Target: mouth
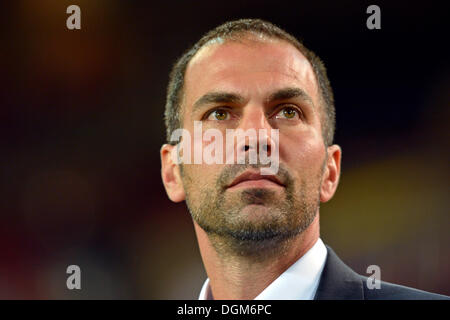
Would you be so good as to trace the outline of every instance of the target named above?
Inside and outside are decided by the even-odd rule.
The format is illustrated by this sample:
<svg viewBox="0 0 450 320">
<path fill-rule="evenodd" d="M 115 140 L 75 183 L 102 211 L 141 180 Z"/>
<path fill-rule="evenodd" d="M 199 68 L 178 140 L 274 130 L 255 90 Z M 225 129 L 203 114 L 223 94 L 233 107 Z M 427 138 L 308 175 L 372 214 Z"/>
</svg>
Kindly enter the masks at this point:
<svg viewBox="0 0 450 320">
<path fill-rule="evenodd" d="M 280 180 L 279 178 L 274 175 L 262 175 L 258 172 L 252 171 L 246 171 L 234 179 L 227 187 L 227 189 L 250 188 L 284 188 L 285 186 Z"/>
</svg>

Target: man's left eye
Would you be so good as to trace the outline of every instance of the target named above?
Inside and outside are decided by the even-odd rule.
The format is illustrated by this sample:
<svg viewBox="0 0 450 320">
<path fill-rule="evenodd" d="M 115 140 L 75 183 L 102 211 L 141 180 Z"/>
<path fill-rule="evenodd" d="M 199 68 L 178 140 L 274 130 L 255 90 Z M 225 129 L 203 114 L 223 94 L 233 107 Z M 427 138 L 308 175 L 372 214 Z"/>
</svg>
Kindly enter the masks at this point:
<svg viewBox="0 0 450 320">
<path fill-rule="evenodd" d="M 298 119 L 300 115 L 299 116 L 299 112 L 296 108 L 290 107 L 286 107 L 282 109 L 276 114 L 275 118 L 280 119 Z"/>
</svg>

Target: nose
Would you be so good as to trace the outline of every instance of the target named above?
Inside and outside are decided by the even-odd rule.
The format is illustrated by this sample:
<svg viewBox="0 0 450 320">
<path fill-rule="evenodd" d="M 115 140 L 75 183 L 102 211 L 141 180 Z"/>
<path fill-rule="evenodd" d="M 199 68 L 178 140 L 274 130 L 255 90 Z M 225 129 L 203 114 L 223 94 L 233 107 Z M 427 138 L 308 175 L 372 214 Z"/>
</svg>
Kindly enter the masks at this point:
<svg viewBox="0 0 450 320">
<path fill-rule="evenodd" d="M 249 106 L 246 107 L 241 119 L 238 129 L 242 129 L 244 133 L 244 139 L 238 139 L 238 150 L 241 150 L 247 153 L 253 149 L 255 149 L 258 154 L 262 151 L 266 153 L 269 157 L 272 149 L 271 132 L 272 128 L 267 118 L 262 106 Z M 254 134 L 254 139 L 250 138 Z"/>
</svg>

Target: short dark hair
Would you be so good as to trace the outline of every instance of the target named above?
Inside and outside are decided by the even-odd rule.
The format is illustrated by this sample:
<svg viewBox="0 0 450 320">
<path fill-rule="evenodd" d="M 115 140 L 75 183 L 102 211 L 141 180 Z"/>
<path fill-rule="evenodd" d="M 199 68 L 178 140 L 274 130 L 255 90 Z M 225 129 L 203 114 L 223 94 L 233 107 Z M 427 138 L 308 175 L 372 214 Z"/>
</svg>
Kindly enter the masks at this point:
<svg viewBox="0 0 450 320">
<path fill-rule="evenodd" d="M 323 63 L 317 55 L 308 49 L 296 38 L 280 28 L 269 22 L 258 19 L 243 19 L 234 21 L 227 22 L 206 33 L 202 38 L 189 49 L 177 60 L 172 69 L 169 78 L 165 110 L 165 123 L 167 131 L 167 142 L 174 143 L 170 139 L 173 131 L 181 127 L 182 123 L 181 108 L 181 104 L 183 93 L 185 73 L 189 63 L 199 50 L 212 41 L 217 39 L 226 40 L 231 40 L 245 37 L 247 35 L 261 35 L 271 38 L 287 41 L 301 52 L 311 64 L 318 83 L 323 107 L 323 112 L 321 112 L 322 133 L 325 144 L 328 146 L 332 144 L 335 130 L 335 112 L 333 92 L 327 76 L 326 69 Z"/>
</svg>

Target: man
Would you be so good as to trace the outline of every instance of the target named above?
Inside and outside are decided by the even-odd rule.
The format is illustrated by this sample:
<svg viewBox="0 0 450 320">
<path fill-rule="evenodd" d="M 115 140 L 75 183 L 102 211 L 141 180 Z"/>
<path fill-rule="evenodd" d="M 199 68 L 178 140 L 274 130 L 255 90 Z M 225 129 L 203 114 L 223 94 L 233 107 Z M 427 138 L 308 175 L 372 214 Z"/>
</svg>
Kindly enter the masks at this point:
<svg viewBox="0 0 450 320">
<path fill-rule="evenodd" d="M 226 23 L 209 32 L 179 59 L 171 73 L 165 114 L 168 142 L 161 149 L 162 179 L 169 198 L 175 202 L 186 201 L 193 220 L 201 254 L 208 277 L 200 294 L 200 299 L 437 299 L 446 297 L 383 282 L 378 286 L 368 286 L 365 278 L 355 273 L 338 258 L 331 248 L 325 246 L 319 236 L 319 204 L 332 198 L 338 185 L 340 173 L 341 148 L 333 142 L 335 119 L 333 95 L 324 66 L 318 57 L 286 32 L 267 22 L 259 20 L 241 20 Z M 203 148 L 215 147 L 211 155 L 216 160 L 222 160 L 232 152 L 231 160 L 237 160 L 234 151 L 247 155 L 245 162 L 213 161 L 197 158 L 204 161 L 177 161 L 192 153 L 199 146 Z M 276 170 L 268 174 L 261 171 L 268 163 L 249 161 L 252 152 L 275 155 Z M 229 130 L 240 130 L 247 132 L 256 131 L 263 134 L 256 137 L 256 141 L 246 136 L 230 141 Z M 214 139 L 195 138 L 198 127 L 214 133 Z M 226 135 L 226 146 L 216 142 Z M 182 129 L 183 135 L 173 135 L 177 129 Z"/>
</svg>

